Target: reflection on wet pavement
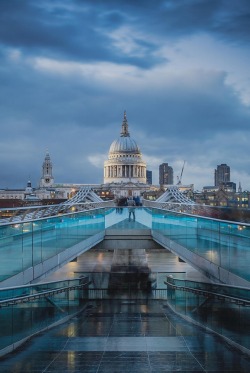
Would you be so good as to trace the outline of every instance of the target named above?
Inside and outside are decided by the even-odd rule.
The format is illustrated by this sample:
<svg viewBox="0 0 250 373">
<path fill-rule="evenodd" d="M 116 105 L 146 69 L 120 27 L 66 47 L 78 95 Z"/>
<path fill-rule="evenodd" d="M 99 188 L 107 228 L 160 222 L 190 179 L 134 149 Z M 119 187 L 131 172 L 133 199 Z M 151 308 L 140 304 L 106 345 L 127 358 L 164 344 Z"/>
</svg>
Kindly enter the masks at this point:
<svg viewBox="0 0 250 373">
<path fill-rule="evenodd" d="M 20 349 L 0 360 L 0 373 L 35 372 L 53 372 L 68 373 L 72 372 L 97 373 L 126 373 L 137 372 L 149 373 L 176 372 L 250 372 L 250 360 L 228 346 L 212 334 L 205 333 L 202 329 L 188 323 L 173 313 L 163 301 L 141 301 L 111 300 L 93 302 L 86 312 L 64 324 L 34 338 L 24 345 Z"/>
</svg>

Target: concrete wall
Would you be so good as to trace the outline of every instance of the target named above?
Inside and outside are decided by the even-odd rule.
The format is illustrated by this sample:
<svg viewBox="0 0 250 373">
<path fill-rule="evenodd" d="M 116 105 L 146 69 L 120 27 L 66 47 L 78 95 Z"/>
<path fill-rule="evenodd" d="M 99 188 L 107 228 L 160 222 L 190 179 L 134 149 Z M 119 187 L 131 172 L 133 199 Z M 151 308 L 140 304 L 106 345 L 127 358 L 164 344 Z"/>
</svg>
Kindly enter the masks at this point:
<svg viewBox="0 0 250 373">
<path fill-rule="evenodd" d="M 145 249 L 143 250 L 151 249 L 155 249 L 160 247 L 156 242 L 152 240 L 151 229 L 109 229 L 111 228 L 107 229 L 106 228 L 104 240 L 97 247 L 97 249 L 107 250 L 124 249 L 122 250 L 133 249 Z"/>
</svg>

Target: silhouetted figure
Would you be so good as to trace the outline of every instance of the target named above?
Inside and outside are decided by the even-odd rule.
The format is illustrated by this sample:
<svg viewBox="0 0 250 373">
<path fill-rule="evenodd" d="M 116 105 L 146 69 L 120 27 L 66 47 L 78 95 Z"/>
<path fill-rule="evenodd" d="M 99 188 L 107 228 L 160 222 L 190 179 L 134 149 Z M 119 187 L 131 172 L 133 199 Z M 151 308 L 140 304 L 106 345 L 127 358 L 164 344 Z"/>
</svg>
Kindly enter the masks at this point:
<svg viewBox="0 0 250 373">
<path fill-rule="evenodd" d="M 129 222 L 131 219 L 131 214 L 133 218 L 133 221 L 135 221 L 135 204 L 136 206 L 135 202 L 132 197 L 130 197 L 127 202 L 128 209 L 129 213 Z"/>
</svg>

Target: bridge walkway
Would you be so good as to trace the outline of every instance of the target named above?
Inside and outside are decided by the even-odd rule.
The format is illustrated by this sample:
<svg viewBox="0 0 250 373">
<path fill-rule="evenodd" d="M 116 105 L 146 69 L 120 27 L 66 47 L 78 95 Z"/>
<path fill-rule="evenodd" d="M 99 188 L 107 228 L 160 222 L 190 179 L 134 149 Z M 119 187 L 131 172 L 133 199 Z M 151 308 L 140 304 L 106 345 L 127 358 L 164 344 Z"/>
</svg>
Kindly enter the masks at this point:
<svg viewBox="0 0 250 373">
<path fill-rule="evenodd" d="M 86 312 L 65 323 L 35 337 L 14 352 L 0 359 L 0 373 L 40 372 L 49 373 L 55 372 L 66 373 L 77 372 L 92 373 L 141 373 L 158 373 L 178 371 L 183 372 L 250 372 L 250 359 L 226 344 L 212 334 L 205 333 L 204 330 L 185 321 L 170 310 L 165 300 L 120 299 L 90 300 Z M 113 256 L 113 252 L 96 247 L 80 255 L 78 260 L 70 262 L 60 269 L 46 278 L 46 281 L 51 281 L 75 278 L 84 273 L 110 271 Z M 178 257 L 164 249 L 147 250 L 147 258 L 151 270 L 157 272 L 167 272 L 178 273 L 179 277 L 184 274 L 185 279 L 203 281 L 204 277 L 197 271 L 186 263 L 178 261 Z"/>
<path fill-rule="evenodd" d="M 86 312 L 64 324 L 55 328 L 44 334 L 38 336 L 15 352 L 0 361 L 0 367 L 1 373 L 35 372 L 58 373 L 130 373 L 134 372 L 141 373 L 186 372 L 218 372 L 250 372 L 250 359 L 245 357 L 236 350 L 230 348 L 218 338 L 185 321 L 177 316 L 166 306 L 164 301 L 134 302 L 121 300 L 94 301 Z"/>
<path fill-rule="evenodd" d="M 177 254 L 177 255 L 197 268 L 215 281 L 230 284 L 236 286 L 249 286 L 250 280 L 249 270 L 250 254 L 249 248 L 250 236 L 250 225 L 209 219 L 202 217 L 175 213 L 158 209 L 140 208 L 136 209 L 136 222 L 128 222 L 128 211 L 125 207 L 120 213 L 115 209 L 94 209 L 90 211 L 60 216 L 29 222 L 17 224 L 7 224 L 0 226 L 0 281 L 2 287 L 11 286 L 30 283 L 65 264 L 105 239 L 105 232 L 114 230 L 114 236 L 120 234 L 123 230 L 123 236 L 120 241 L 127 239 L 126 235 L 136 236 L 136 231 L 141 231 L 141 239 L 137 233 L 137 245 L 143 237 L 145 243 L 150 231 L 154 241 Z"/>
</svg>

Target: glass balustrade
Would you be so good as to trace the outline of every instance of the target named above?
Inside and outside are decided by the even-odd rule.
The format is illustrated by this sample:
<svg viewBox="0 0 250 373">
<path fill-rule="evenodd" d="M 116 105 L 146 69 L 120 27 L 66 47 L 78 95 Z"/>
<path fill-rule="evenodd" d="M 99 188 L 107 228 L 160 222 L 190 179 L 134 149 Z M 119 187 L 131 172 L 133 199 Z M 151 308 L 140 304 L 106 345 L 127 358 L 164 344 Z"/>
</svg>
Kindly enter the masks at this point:
<svg viewBox="0 0 250 373">
<path fill-rule="evenodd" d="M 152 209 L 152 230 L 161 234 L 166 237 L 171 241 L 177 243 L 198 255 L 206 259 L 210 262 L 225 269 L 234 274 L 250 282 L 250 274 L 249 270 L 250 258 L 250 225 L 248 224 L 231 222 L 173 212 L 156 209 Z"/>
<path fill-rule="evenodd" d="M 205 283 L 185 280 L 180 278 L 178 274 L 173 273 L 166 278 L 168 304 L 178 313 L 194 321 L 226 338 L 243 347 L 250 350 L 250 338 L 249 334 L 250 322 L 250 288 L 235 287 L 219 284 Z M 171 284 L 175 286 L 173 288 Z"/>
<path fill-rule="evenodd" d="M 44 261 L 62 252 L 66 249 L 75 245 L 100 232 L 103 232 L 105 228 L 105 209 L 96 209 L 91 211 L 75 213 L 27 222 L 2 225 L 0 227 L 0 281 L 19 273 Z"/>
<path fill-rule="evenodd" d="M 88 287 L 88 278 L 83 278 L 79 279 L 61 281 L 57 282 L 23 286 L 12 288 L 0 289 L 0 356 L 5 353 L 8 347 L 10 352 L 15 345 L 38 332 L 47 328 L 54 324 L 64 320 L 82 309 L 86 303 L 86 297 L 85 293 Z"/>
<path fill-rule="evenodd" d="M 136 230 L 142 233 L 151 230 L 157 232 L 171 241 L 178 244 L 214 264 L 248 281 L 250 280 L 249 266 L 250 262 L 250 225 L 248 224 L 225 221 L 220 220 L 153 208 L 138 207 L 135 211 L 135 222 L 128 220 L 129 214 L 127 206 L 118 209 L 112 208 L 102 208 L 20 223 L 0 225 L 0 281 L 12 276 L 47 260 L 52 257 L 98 233 L 102 232 L 106 229 L 129 230 Z"/>
</svg>

